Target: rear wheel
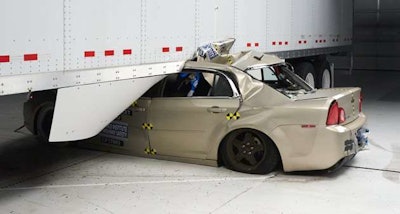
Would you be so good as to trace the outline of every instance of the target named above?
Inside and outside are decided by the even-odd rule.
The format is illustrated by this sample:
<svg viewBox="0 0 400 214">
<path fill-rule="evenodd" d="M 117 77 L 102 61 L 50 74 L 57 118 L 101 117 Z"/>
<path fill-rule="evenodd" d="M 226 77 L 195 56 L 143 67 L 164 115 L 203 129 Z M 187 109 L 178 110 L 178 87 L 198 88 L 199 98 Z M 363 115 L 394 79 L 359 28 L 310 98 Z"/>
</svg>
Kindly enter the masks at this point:
<svg viewBox="0 0 400 214">
<path fill-rule="evenodd" d="M 316 77 L 314 67 L 310 62 L 301 62 L 295 66 L 295 71 L 297 75 L 298 75 L 304 80 L 311 86 L 314 88 L 315 86 L 315 81 Z"/>
<path fill-rule="evenodd" d="M 50 134 L 53 117 L 54 111 L 54 105 L 52 104 L 46 104 L 46 105 L 42 107 L 39 111 L 37 118 L 36 126 L 37 132 L 39 139 L 39 141 L 44 142 L 49 142 L 49 136 Z"/>
<path fill-rule="evenodd" d="M 224 141 L 221 148 L 221 156 L 226 167 L 233 170 L 241 172 L 256 174 L 265 174 L 273 171 L 276 167 L 280 159 L 279 157 L 279 153 L 273 142 L 263 134 L 255 130 L 249 129 L 240 129 L 242 130 L 237 130 L 228 135 Z"/>
<path fill-rule="evenodd" d="M 318 74 L 317 81 L 317 87 L 320 88 L 331 88 L 332 86 L 331 70 L 328 62 L 327 61 L 323 61 L 315 66 L 315 70 L 317 70 L 319 75 Z"/>
</svg>

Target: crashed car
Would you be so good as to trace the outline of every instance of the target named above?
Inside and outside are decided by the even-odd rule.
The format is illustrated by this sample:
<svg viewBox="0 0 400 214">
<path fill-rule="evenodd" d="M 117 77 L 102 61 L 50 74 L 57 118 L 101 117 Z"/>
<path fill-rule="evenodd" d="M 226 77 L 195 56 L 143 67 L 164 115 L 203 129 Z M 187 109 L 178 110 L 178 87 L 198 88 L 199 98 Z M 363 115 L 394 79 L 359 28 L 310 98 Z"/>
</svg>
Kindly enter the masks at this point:
<svg viewBox="0 0 400 214">
<path fill-rule="evenodd" d="M 292 67 L 283 60 L 275 56 L 252 51 L 229 54 L 231 43 L 223 43 L 218 45 L 212 44 L 200 48 L 196 56 L 186 63 L 181 73 L 170 74 L 151 88 L 110 124 L 96 137 L 80 144 L 81 146 L 114 152 L 154 158 L 217 166 L 221 165 L 239 172 L 262 174 L 268 173 L 281 166 L 284 171 L 294 171 L 336 169 L 355 156 L 367 141 L 364 127 L 367 118 L 362 112 L 361 88 L 348 88 L 314 89 L 295 74 Z"/>
<path fill-rule="evenodd" d="M 181 73 L 167 75 L 164 79 L 150 89 L 97 137 L 87 144 L 99 149 L 162 159 L 209 165 L 223 165 L 232 170 L 248 173 L 264 174 L 272 171 L 281 165 L 284 171 L 293 171 L 333 169 L 337 168 L 353 157 L 363 146 L 367 139 L 362 128 L 367 118 L 362 112 L 361 88 L 352 88 L 314 89 L 293 73 L 292 67 L 276 56 L 250 51 L 236 54 L 229 54 L 209 62 L 202 60 L 188 61 Z"/>
</svg>

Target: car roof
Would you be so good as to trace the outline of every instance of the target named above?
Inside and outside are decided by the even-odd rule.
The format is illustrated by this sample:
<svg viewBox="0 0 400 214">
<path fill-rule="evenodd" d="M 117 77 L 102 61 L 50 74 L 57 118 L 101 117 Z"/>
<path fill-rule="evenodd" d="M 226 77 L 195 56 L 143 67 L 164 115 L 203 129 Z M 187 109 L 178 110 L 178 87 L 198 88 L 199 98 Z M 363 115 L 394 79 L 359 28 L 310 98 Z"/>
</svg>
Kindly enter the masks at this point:
<svg viewBox="0 0 400 214">
<path fill-rule="evenodd" d="M 279 64 L 284 63 L 284 59 L 282 59 L 274 55 L 262 53 L 263 52 L 252 51 L 248 51 L 246 52 L 242 52 L 238 55 L 236 56 L 234 61 L 232 64 L 232 66 L 244 71 L 252 67 L 256 67 L 261 66 Z"/>
<path fill-rule="evenodd" d="M 197 61 L 186 61 L 185 68 L 211 69 L 232 72 L 237 69 L 243 71 L 250 68 L 265 65 L 271 65 L 284 63 L 284 60 L 274 55 L 268 54 L 263 53 L 255 51 L 245 51 L 247 52 L 242 52 L 234 54 L 228 54 L 222 55 L 215 59 L 210 61 L 207 60 L 197 59 Z"/>
</svg>

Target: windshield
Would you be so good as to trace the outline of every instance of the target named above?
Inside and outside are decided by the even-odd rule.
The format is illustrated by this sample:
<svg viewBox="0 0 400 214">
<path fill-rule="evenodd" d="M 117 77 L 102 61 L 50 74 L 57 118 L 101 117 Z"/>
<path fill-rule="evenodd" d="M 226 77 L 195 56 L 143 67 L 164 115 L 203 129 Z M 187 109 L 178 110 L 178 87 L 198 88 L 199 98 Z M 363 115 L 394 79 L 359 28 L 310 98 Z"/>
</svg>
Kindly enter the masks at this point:
<svg viewBox="0 0 400 214">
<path fill-rule="evenodd" d="M 255 79 L 261 81 L 289 97 L 293 97 L 300 93 L 305 94 L 313 91 L 313 88 L 310 86 L 293 72 L 292 66 L 286 63 L 275 65 L 269 66 L 265 66 L 254 68 L 247 69 L 245 72 Z"/>
</svg>

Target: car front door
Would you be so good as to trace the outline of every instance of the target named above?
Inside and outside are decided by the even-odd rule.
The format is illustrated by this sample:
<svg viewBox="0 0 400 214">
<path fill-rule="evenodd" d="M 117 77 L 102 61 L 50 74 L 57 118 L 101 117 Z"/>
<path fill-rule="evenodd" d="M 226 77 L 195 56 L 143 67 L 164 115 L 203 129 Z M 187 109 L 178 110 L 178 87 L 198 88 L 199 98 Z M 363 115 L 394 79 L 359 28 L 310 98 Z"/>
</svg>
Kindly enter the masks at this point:
<svg viewBox="0 0 400 214">
<path fill-rule="evenodd" d="M 98 137 L 90 140 L 108 146 L 107 150 L 143 156 L 145 149 L 149 147 L 149 142 L 148 133 L 142 128 L 142 124 L 147 120 L 147 109 L 150 104 L 151 98 L 141 98 L 136 101 L 129 107 L 123 112 L 113 121 L 99 133 Z"/>
<path fill-rule="evenodd" d="M 162 97 L 153 98 L 148 112 L 148 120 L 152 127 L 152 131 L 149 131 L 150 145 L 156 151 L 157 155 L 202 159 L 204 159 L 211 146 L 218 143 L 216 137 L 222 132 L 226 132 L 228 120 L 227 115 L 235 113 L 239 107 L 240 103 L 240 96 L 232 80 L 222 73 L 201 71 L 197 70 L 185 70 L 178 74 L 169 75 L 165 80 Z"/>
</svg>

